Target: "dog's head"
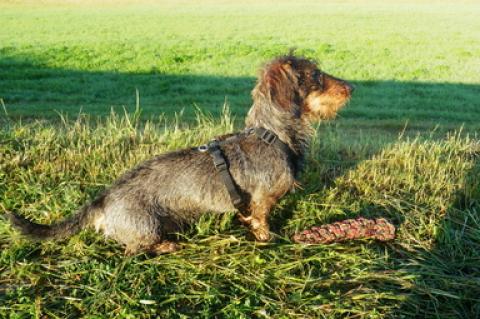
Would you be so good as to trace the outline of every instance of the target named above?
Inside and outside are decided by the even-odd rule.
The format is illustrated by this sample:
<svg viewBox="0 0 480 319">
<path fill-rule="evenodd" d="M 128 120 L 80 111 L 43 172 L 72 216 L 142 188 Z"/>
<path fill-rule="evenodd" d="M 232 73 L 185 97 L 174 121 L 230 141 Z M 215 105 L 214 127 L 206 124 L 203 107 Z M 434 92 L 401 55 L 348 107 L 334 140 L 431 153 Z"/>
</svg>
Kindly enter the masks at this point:
<svg viewBox="0 0 480 319">
<path fill-rule="evenodd" d="M 291 112 L 295 117 L 306 119 L 312 122 L 324 119 L 331 119 L 335 117 L 339 109 L 344 106 L 350 98 L 353 91 L 353 86 L 343 80 L 334 77 L 320 70 L 314 62 L 304 58 L 300 58 L 290 55 L 273 60 L 263 69 L 259 77 L 257 85 L 252 94 L 254 99 L 259 93 L 282 111 Z"/>
</svg>

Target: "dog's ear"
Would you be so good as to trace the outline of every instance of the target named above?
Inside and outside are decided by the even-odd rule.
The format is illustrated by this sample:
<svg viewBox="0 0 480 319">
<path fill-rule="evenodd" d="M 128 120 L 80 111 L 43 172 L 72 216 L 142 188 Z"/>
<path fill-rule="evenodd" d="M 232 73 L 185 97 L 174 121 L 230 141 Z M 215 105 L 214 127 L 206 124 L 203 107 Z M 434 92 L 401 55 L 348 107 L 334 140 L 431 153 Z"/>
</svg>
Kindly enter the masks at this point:
<svg viewBox="0 0 480 319">
<path fill-rule="evenodd" d="M 279 62 L 269 65 L 264 71 L 259 84 L 259 89 L 263 94 L 263 95 L 269 99 L 271 103 L 285 111 L 293 111 L 291 109 L 294 104 L 298 89 L 298 75 L 293 66 L 291 61 L 284 62 Z"/>
</svg>

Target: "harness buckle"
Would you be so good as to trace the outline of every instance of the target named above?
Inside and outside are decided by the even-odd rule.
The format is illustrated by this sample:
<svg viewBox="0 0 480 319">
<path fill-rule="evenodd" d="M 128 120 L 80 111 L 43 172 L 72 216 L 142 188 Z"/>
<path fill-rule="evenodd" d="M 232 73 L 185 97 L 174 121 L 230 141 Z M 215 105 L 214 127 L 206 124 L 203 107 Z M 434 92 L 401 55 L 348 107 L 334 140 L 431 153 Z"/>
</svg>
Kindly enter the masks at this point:
<svg viewBox="0 0 480 319">
<path fill-rule="evenodd" d="M 213 162 L 214 166 L 217 171 L 223 171 L 228 169 L 227 164 L 224 157 L 221 152 L 219 148 L 218 148 L 214 150 L 211 154 L 213 158 Z"/>
<path fill-rule="evenodd" d="M 214 159 L 214 166 L 218 172 L 219 171 L 227 170 L 227 165 L 225 161 L 221 161 L 217 162 Z"/>
<path fill-rule="evenodd" d="M 274 143 L 277 137 L 275 134 L 270 132 L 271 131 L 266 130 L 261 134 L 260 138 L 267 144 L 270 145 Z"/>
</svg>

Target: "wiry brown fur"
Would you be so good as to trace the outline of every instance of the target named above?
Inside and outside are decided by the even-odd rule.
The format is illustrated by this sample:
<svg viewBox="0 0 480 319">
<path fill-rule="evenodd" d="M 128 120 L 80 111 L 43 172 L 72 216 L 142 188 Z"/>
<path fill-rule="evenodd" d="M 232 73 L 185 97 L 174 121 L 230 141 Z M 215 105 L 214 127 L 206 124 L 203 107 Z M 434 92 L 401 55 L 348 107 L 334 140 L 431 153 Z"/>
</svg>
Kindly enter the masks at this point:
<svg viewBox="0 0 480 319">
<path fill-rule="evenodd" d="M 246 119 L 246 127 L 262 127 L 272 131 L 293 150 L 294 156 L 274 144 L 268 145 L 252 134 L 239 142 L 222 145 L 223 152 L 228 162 L 231 175 L 248 202 L 246 212 L 239 212 L 239 219 L 249 227 L 258 241 L 269 240 L 268 214 L 277 201 L 295 185 L 296 177 L 301 169 L 304 155 L 313 132 L 311 124 L 322 119 L 332 118 L 350 97 L 352 87 L 346 82 L 319 71 L 315 63 L 309 60 L 292 56 L 285 56 L 274 60 L 262 70 L 256 86 L 252 92 L 253 104 Z M 160 155 L 139 165 L 119 178 L 114 184 L 90 204 L 84 207 L 73 217 L 52 225 L 38 225 L 12 213 L 11 220 L 23 233 L 39 238 L 65 237 L 90 226 L 125 245 L 127 253 L 134 253 L 142 250 L 160 253 L 172 251 L 178 248 L 177 244 L 166 241 L 166 235 L 180 230 L 184 224 L 196 219 L 205 211 L 221 213 L 235 210 L 225 186 L 216 171 L 210 156 L 195 149 L 186 149 Z"/>
</svg>

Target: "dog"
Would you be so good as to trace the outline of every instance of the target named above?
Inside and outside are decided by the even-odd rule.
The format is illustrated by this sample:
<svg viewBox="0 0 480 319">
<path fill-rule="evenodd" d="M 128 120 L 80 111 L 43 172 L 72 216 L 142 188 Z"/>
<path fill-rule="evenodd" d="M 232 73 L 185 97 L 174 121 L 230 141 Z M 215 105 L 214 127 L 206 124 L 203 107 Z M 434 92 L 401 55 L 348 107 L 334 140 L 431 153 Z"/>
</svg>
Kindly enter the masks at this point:
<svg viewBox="0 0 480 319">
<path fill-rule="evenodd" d="M 334 118 L 339 110 L 348 102 L 353 91 L 353 86 L 320 70 L 314 61 L 290 54 L 275 59 L 263 67 L 252 92 L 253 104 L 247 115 L 245 124 L 250 133 L 231 134 L 218 139 L 216 149 L 228 167 L 221 175 L 212 154 L 200 148 L 189 148 L 159 155 L 140 164 L 122 176 L 92 201 L 70 217 L 50 225 L 36 224 L 14 213 L 8 214 L 13 225 L 24 234 L 37 239 L 62 238 L 68 237 L 85 228 L 91 227 L 125 246 L 125 253 L 129 255 L 144 252 L 159 254 L 172 252 L 181 247 L 176 242 L 169 239 L 169 234 L 180 231 L 184 225 L 198 219 L 202 212 L 224 213 L 237 210 L 239 221 L 249 228 L 255 239 L 262 242 L 270 239 L 268 216 L 272 208 L 284 195 L 295 187 L 310 140 L 315 131 L 311 125 L 321 120 Z M 244 202 L 242 208 L 233 203 L 231 192 L 237 192 Z M 266 140 L 253 133 L 257 128 L 269 133 L 270 139 Z M 278 143 L 269 143 L 276 138 Z"/>
</svg>

